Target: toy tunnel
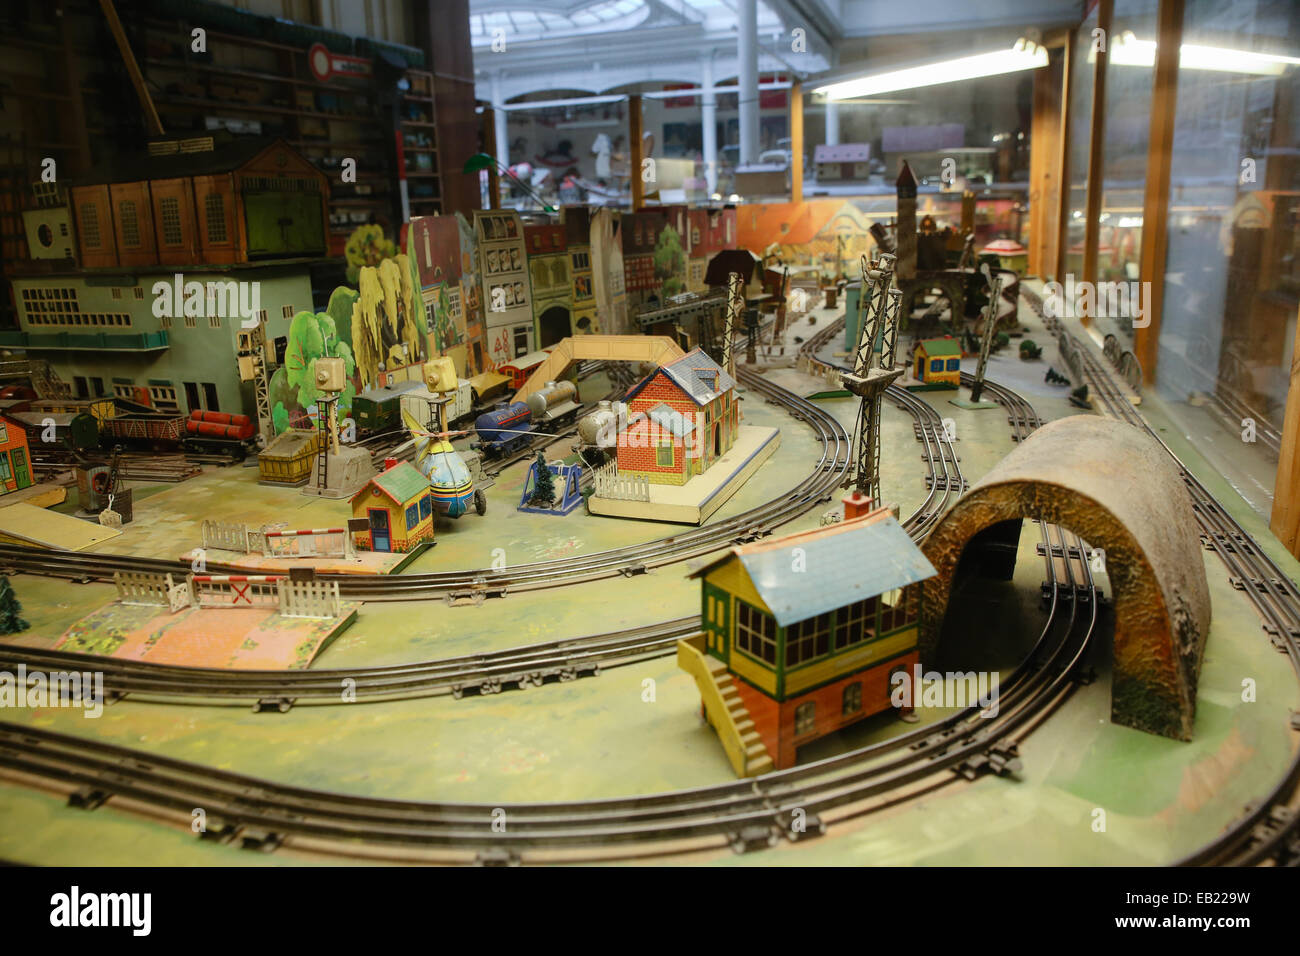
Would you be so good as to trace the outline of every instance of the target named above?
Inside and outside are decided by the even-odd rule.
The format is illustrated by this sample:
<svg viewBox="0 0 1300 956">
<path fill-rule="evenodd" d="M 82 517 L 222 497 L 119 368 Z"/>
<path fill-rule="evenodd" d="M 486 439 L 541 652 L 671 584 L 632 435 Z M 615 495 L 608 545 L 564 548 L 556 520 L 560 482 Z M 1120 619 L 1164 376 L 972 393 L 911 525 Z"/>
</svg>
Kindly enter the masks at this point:
<svg viewBox="0 0 1300 956">
<path fill-rule="evenodd" d="M 1038 430 L 979 481 L 936 526 L 923 548 L 938 574 L 926 583 L 919 639 L 923 664 L 935 660 L 958 567 L 971 544 L 996 562 L 1015 555 L 1005 536 L 1022 518 L 1033 518 L 1074 531 L 1091 549 L 1102 548 L 1112 589 L 1115 622 L 1112 721 L 1176 739 L 1191 740 L 1198 676 L 1211 616 L 1210 599 L 1196 521 L 1179 472 L 1155 440 L 1133 426 L 1110 419 L 1076 416 L 1051 423 Z"/>
</svg>

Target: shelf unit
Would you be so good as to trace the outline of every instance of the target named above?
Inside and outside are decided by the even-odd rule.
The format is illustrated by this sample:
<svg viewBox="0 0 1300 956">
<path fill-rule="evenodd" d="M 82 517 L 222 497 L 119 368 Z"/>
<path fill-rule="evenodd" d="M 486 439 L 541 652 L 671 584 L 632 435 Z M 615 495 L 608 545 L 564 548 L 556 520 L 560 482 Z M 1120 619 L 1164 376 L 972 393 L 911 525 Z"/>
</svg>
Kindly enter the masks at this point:
<svg viewBox="0 0 1300 956">
<path fill-rule="evenodd" d="M 442 213 L 442 175 L 437 138 L 436 106 L 434 95 L 434 77 L 431 71 L 408 69 L 406 73 L 409 89 L 402 94 L 398 104 L 404 166 L 408 184 L 410 215 L 426 215 Z"/>
</svg>

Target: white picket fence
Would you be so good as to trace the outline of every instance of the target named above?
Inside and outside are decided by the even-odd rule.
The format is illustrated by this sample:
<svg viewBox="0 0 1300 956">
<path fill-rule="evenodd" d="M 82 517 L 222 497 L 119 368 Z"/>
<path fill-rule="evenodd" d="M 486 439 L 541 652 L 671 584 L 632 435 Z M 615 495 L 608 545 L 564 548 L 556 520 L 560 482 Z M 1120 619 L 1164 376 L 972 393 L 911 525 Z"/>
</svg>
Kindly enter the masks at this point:
<svg viewBox="0 0 1300 956">
<path fill-rule="evenodd" d="M 346 558 L 351 555 L 351 536 L 345 528 L 329 528 L 286 531 L 268 531 L 264 533 L 265 547 L 263 553 L 269 557 L 337 557 Z"/>
<path fill-rule="evenodd" d="M 190 581 L 174 582 L 171 574 L 152 574 L 116 571 L 113 575 L 119 602 L 126 605 L 167 607 L 173 613 L 191 605 Z"/>
<path fill-rule="evenodd" d="M 339 618 L 342 613 L 338 582 L 312 581 L 295 582 L 285 579 L 279 583 L 279 604 L 281 616 L 304 618 Z"/>
<path fill-rule="evenodd" d="M 279 607 L 279 582 L 283 579 L 277 575 L 190 575 L 191 591 L 195 604 L 200 607 Z"/>
<path fill-rule="evenodd" d="M 203 520 L 202 525 L 202 548 L 227 550 L 249 554 L 252 549 L 251 533 L 245 525 L 209 520 Z"/>
<path fill-rule="evenodd" d="M 616 463 L 611 462 L 595 473 L 595 489 L 594 493 L 597 497 L 617 500 L 640 501 L 648 502 L 650 498 L 650 481 L 643 476 L 621 475 L 616 471 Z"/>
</svg>

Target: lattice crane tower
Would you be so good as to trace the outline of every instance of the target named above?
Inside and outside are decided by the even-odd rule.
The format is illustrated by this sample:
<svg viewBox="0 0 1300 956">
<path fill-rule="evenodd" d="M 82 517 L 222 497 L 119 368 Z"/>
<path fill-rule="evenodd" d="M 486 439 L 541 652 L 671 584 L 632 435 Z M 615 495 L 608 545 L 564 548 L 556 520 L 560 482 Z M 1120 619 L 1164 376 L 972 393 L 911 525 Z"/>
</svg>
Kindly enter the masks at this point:
<svg viewBox="0 0 1300 956">
<path fill-rule="evenodd" d="M 734 336 L 742 324 L 742 314 L 745 302 L 743 286 L 743 278 L 739 272 L 729 273 L 728 298 L 722 347 L 722 366 L 731 377 L 735 378 L 734 353 Z"/>
<path fill-rule="evenodd" d="M 259 431 L 264 447 L 275 439 L 274 424 L 269 400 L 268 361 L 266 351 L 267 347 L 264 324 L 259 320 L 253 328 L 242 328 L 237 331 L 237 359 L 240 381 L 253 381 Z"/>
<path fill-rule="evenodd" d="M 903 369 L 894 367 L 898 314 L 902 293 L 893 286 L 896 257 L 886 252 L 872 266 L 863 258 L 863 287 L 859 302 L 859 331 L 852 372 L 841 377 L 845 388 L 862 398 L 857 427 L 856 467 L 850 483 L 857 493 L 871 498 L 875 505 L 881 505 L 880 468 L 880 422 L 882 398 L 885 388 L 903 374 Z M 881 346 L 879 364 L 874 361 L 875 343 L 879 339 Z"/>
</svg>

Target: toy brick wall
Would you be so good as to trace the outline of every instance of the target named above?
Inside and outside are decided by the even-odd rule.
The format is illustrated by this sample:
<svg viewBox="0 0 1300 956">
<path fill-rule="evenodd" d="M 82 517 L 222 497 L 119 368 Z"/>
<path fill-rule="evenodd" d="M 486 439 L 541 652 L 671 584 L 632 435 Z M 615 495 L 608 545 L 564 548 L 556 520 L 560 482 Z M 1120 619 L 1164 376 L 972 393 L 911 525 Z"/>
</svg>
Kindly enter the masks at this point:
<svg viewBox="0 0 1300 956">
<path fill-rule="evenodd" d="M 845 676 L 810 692 L 788 700 L 780 704 L 779 754 L 769 748 L 777 769 L 784 769 L 795 765 L 797 746 L 805 744 L 838 730 L 868 716 L 885 711 L 891 711 L 889 675 L 899 666 L 910 670 L 919 660 L 919 653 L 913 651 L 871 668 Z M 815 706 L 813 730 L 796 738 L 794 733 L 796 708 L 810 700 Z M 860 710 L 848 715 L 842 713 L 843 693 L 846 686 L 859 680 L 862 684 L 862 705 Z"/>
</svg>

